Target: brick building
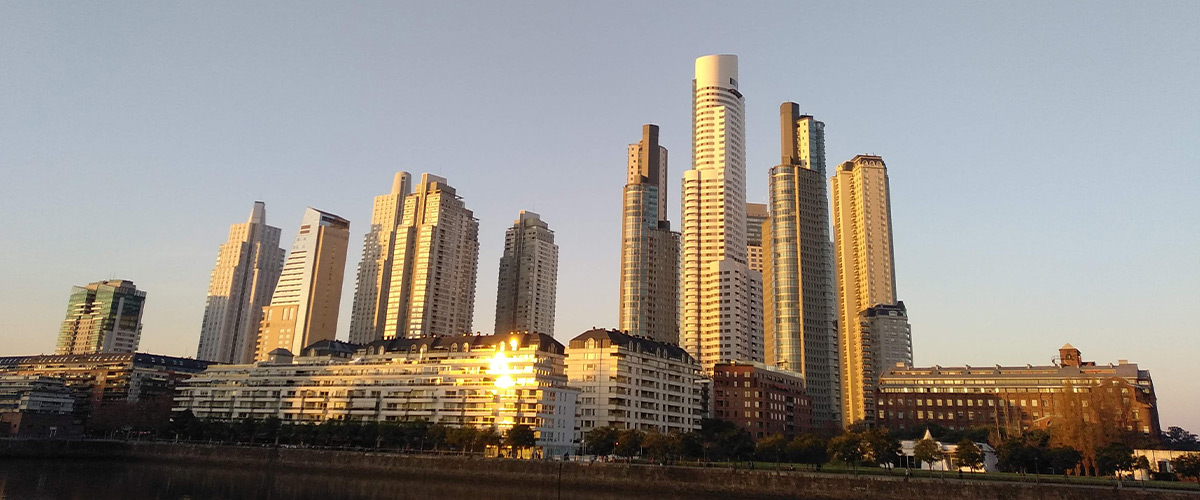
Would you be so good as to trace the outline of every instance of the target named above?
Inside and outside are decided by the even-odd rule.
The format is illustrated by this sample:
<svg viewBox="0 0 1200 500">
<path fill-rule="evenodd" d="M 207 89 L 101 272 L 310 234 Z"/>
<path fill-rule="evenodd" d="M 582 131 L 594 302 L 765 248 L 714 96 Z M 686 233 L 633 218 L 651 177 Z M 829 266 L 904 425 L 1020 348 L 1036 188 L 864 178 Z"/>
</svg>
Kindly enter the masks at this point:
<svg viewBox="0 0 1200 500">
<path fill-rule="evenodd" d="M 720 362 L 714 366 L 712 388 L 712 416 L 717 419 L 729 421 L 747 430 L 757 439 L 774 434 L 789 436 L 811 431 L 813 427 L 811 399 L 806 395 L 804 380 L 798 373 L 772 368 L 760 363 L 738 362 Z"/>
</svg>

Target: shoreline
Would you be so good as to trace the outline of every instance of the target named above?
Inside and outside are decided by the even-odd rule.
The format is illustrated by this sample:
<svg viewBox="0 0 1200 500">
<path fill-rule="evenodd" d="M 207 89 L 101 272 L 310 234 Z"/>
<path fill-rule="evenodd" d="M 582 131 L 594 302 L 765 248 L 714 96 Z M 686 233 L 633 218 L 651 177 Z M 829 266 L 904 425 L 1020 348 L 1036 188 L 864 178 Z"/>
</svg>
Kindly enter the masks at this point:
<svg viewBox="0 0 1200 500">
<path fill-rule="evenodd" d="M 970 498 L 980 500 L 1029 498 L 1067 500 L 1135 499 L 1200 499 L 1200 491 L 1142 489 L 1132 485 L 1119 489 L 1101 486 L 1011 482 L 945 478 L 905 478 L 901 476 L 849 475 L 800 471 L 754 470 L 683 466 L 519 460 L 450 455 L 436 455 L 367 451 L 356 451 L 155 442 L 0 440 L 0 461 L 17 459 L 74 460 L 111 460 L 144 461 L 221 467 L 267 469 L 334 474 L 356 473 L 368 476 L 385 472 L 391 477 L 417 477 L 444 480 L 520 484 L 564 491 L 599 488 L 648 494 L 668 492 L 678 494 L 752 496 L 760 498 L 848 499 L 881 499 Z"/>
</svg>

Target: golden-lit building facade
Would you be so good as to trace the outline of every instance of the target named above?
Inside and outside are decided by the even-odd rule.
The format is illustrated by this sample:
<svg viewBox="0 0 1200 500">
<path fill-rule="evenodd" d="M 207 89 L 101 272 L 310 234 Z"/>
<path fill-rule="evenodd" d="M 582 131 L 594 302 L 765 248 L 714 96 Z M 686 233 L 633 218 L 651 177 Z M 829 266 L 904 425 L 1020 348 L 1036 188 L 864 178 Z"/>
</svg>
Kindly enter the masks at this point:
<svg viewBox="0 0 1200 500">
<path fill-rule="evenodd" d="M 1032 366 L 895 367 L 881 375 L 877 396 L 877 422 L 880 427 L 895 429 L 926 426 L 934 424 L 953 429 L 980 427 L 997 427 L 1015 433 L 1036 428 L 1052 428 L 1057 425 L 1104 423 L 1118 432 L 1135 432 L 1156 439 L 1160 432 L 1156 398 L 1150 373 L 1125 360 L 1103 365 L 1081 359 L 1079 350 L 1068 344 L 1061 348 L 1055 365 Z"/>
<path fill-rule="evenodd" d="M 390 193 L 374 197 L 371 225 L 364 239 L 363 256 L 358 266 L 355 293 L 350 324 L 349 342 L 363 344 L 383 338 L 386 310 L 391 281 L 391 274 L 395 249 L 395 232 L 402 218 L 405 201 L 411 191 L 411 174 L 402 171 L 395 173 Z"/>
<path fill-rule="evenodd" d="M 497 429 L 501 434 L 519 423 L 532 427 L 544 456 L 574 453 L 573 438 L 578 390 L 567 386 L 564 346 L 543 333 L 481 336 L 468 335 L 379 340 L 363 346 L 336 342 L 322 342 L 309 347 L 302 356 L 295 357 L 283 350 L 275 351 L 268 361 L 239 365 L 215 365 L 180 388 L 175 400 L 175 411 L 190 410 L 196 417 L 226 420 L 277 417 L 285 423 L 318 422 L 334 419 L 382 422 L 411 422 L 420 420 L 447 425 Z"/>
<path fill-rule="evenodd" d="M 306 211 L 293 246 L 286 260 L 269 306 L 264 307 L 255 350 L 255 360 L 264 360 L 271 351 L 279 347 L 297 353 L 305 346 L 324 340 L 333 340 L 336 334 L 349 234 L 349 221 L 338 216 L 309 207 Z"/>
</svg>

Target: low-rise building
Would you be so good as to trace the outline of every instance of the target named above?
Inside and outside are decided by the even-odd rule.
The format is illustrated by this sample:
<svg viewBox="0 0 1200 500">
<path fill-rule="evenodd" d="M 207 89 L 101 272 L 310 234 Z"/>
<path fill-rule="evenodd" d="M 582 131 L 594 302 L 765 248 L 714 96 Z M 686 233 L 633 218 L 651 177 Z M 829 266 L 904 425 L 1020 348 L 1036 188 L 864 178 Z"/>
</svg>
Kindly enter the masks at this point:
<svg viewBox="0 0 1200 500">
<path fill-rule="evenodd" d="M 129 426 L 142 430 L 156 427 L 169 421 L 171 405 L 176 386 L 180 381 L 204 370 L 211 363 L 197 360 L 141 353 L 43 355 L 0 357 L 0 376 L 28 376 L 60 379 L 74 396 L 73 417 L 93 430 L 113 430 Z"/>
<path fill-rule="evenodd" d="M 761 363 L 737 361 L 718 363 L 714 366 L 712 385 L 712 418 L 729 421 L 749 431 L 756 439 L 775 434 L 791 436 L 813 430 L 813 416 L 811 399 L 806 394 L 803 376 L 798 373 L 771 367 Z"/>
<path fill-rule="evenodd" d="M 520 423 L 533 428 L 543 457 L 575 451 L 572 443 L 578 391 L 567 386 L 564 346 L 543 333 L 480 336 L 468 335 L 379 340 L 363 346 L 334 342 L 320 342 L 295 357 L 282 348 L 272 352 L 268 360 L 252 364 L 216 365 L 182 385 L 174 403 L 177 411 L 188 410 L 198 418 L 226 420 L 277 417 L 285 423 L 316 422 L 334 419 L 383 422 L 413 422 L 421 420 L 451 426 L 470 426 L 505 431 Z"/>
<path fill-rule="evenodd" d="M 1115 364 L 1099 365 L 1090 361 L 1082 361 L 1079 350 L 1068 344 L 1060 349 L 1056 364 L 1046 366 L 986 367 L 895 367 L 881 376 L 877 397 L 877 416 L 880 427 L 895 429 L 936 424 L 952 429 L 993 426 L 1019 431 L 1047 427 L 1064 418 L 1096 423 L 1104 419 L 1126 431 L 1136 431 L 1156 439 L 1160 432 L 1155 393 L 1149 371 L 1139 369 L 1137 364 L 1122 360 Z M 1105 415 L 1095 413 L 1102 408 Z"/>
<path fill-rule="evenodd" d="M 998 456 L 995 450 L 989 444 L 977 442 L 975 444 L 979 451 L 982 466 L 973 468 L 956 464 L 955 454 L 958 449 L 958 444 L 945 443 L 935 440 L 927 429 L 924 438 L 917 440 L 900 440 L 901 466 L 911 468 L 938 471 L 987 472 L 997 472 Z M 934 442 L 938 449 L 939 455 L 933 462 L 920 462 L 915 457 L 916 444 L 923 440 L 929 440 Z"/>
<path fill-rule="evenodd" d="M 578 439 L 597 427 L 613 426 L 625 429 L 653 430 L 661 432 L 686 432 L 699 429 L 703 407 L 703 397 L 700 382 L 702 378 L 698 362 L 677 345 L 632 336 L 616 330 L 592 329 L 575 337 L 568 344 L 567 374 L 572 386 L 580 389 Z"/>
<path fill-rule="evenodd" d="M 66 437 L 77 435 L 80 429 L 72 416 L 75 399 L 70 389 L 59 379 L 34 375 L 0 375 L 0 436 L 34 438 L 43 438 Z"/>
</svg>

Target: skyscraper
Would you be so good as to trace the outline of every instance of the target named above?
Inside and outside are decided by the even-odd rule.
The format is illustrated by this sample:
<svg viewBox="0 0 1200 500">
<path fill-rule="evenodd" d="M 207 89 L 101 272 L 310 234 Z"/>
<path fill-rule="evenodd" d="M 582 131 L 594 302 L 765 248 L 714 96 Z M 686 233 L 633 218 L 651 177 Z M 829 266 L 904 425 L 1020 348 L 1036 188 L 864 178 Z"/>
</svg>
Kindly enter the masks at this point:
<svg viewBox="0 0 1200 500">
<path fill-rule="evenodd" d="M 256 346 L 255 360 L 265 360 L 270 352 L 277 348 L 284 348 L 295 354 L 308 345 L 323 340 L 334 340 L 336 333 L 349 234 L 349 221 L 338 216 L 309 207 L 305 213 L 291 251 L 287 258 L 270 304 L 264 308 Z"/>
<path fill-rule="evenodd" d="M 762 361 L 762 328 L 761 303 L 751 290 L 761 290 L 761 274 L 749 269 L 747 261 L 745 178 L 744 99 L 737 89 L 738 63 L 735 55 L 709 55 L 696 59 L 693 89 L 693 168 L 685 172 L 682 199 L 681 334 L 684 348 L 696 357 L 705 371 L 709 373 L 717 362 L 728 360 Z"/>
<path fill-rule="evenodd" d="M 279 245 L 280 229 L 265 224 L 265 203 L 256 201 L 248 222 L 231 225 L 228 241 L 220 246 L 216 264 L 212 272 L 196 359 L 226 363 L 247 363 L 253 361 L 263 307 L 268 305 L 280 276 L 285 252 Z"/>
<path fill-rule="evenodd" d="M 879 156 L 859 155 L 839 166 L 835 176 L 831 178 L 839 301 L 840 355 L 842 378 L 842 418 L 845 425 L 872 418 L 875 411 L 873 395 L 880 371 L 901 361 L 911 362 L 911 349 L 908 353 L 909 359 L 887 359 L 881 348 L 884 344 L 872 338 L 869 320 L 879 314 L 862 314 L 874 306 L 896 304 L 894 258 L 892 243 L 889 182 L 884 162 Z M 893 332 L 908 336 L 908 328 L 888 328 Z"/>
<path fill-rule="evenodd" d="M 632 335 L 648 337 L 656 341 L 679 344 L 679 233 L 671 230 L 667 215 L 667 149 L 658 145 L 659 127 L 652 124 L 643 125 L 641 141 L 628 146 L 627 183 L 623 190 L 621 264 L 618 328 Z"/>
<path fill-rule="evenodd" d="M 384 338 L 417 338 L 427 336 L 464 334 L 471 332 L 478 260 L 478 221 L 445 179 L 426 173 L 414 191 L 405 198 L 403 215 L 394 235 L 393 263 L 385 317 Z"/>
<path fill-rule="evenodd" d="M 133 282 L 123 280 L 107 280 L 72 288 L 65 319 L 62 324 L 57 343 L 56 354 L 131 353 L 136 351 L 139 344 L 142 325 L 141 321 L 146 293 L 137 289 Z"/>
<path fill-rule="evenodd" d="M 495 333 L 500 334 L 512 332 L 539 333 L 554 336 L 554 327 L 558 258 L 558 247 L 554 242 L 554 234 L 538 214 L 522 210 L 511 228 L 506 232 L 503 256 L 500 261 L 497 294 Z"/>
<path fill-rule="evenodd" d="M 763 273 L 764 242 L 763 237 L 763 225 L 769 218 L 768 205 L 759 203 L 746 203 L 746 210 L 747 257 L 749 269 Z"/>
<path fill-rule="evenodd" d="M 829 213 L 825 184 L 824 124 L 808 115 L 801 115 L 797 104 L 789 102 L 780 107 L 781 133 L 781 163 L 769 171 L 770 219 L 764 227 L 764 333 L 767 364 L 804 374 L 808 394 L 813 400 L 813 419 L 818 426 L 841 424 L 840 415 L 835 285 L 828 225 Z"/>
<path fill-rule="evenodd" d="M 390 287 L 396 229 L 402 218 L 405 200 L 411 191 L 411 175 L 407 172 L 396 172 L 390 193 L 375 197 L 370 229 L 364 238 L 363 256 L 358 268 L 349 337 L 350 343 L 363 344 L 383 338 L 388 295 Z"/>
</svg>

